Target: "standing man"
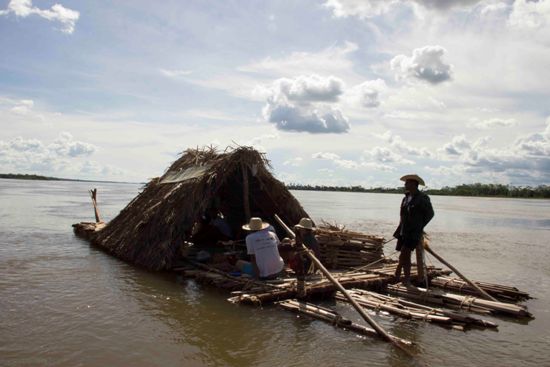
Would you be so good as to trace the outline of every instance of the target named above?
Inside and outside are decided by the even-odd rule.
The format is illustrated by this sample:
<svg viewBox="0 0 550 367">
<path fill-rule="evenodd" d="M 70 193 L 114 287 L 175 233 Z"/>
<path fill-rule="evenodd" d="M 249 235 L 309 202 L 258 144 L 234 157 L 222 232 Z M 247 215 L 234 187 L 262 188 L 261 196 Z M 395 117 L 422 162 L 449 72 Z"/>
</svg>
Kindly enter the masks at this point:
<svg viewBox="0 0 550 367">
<path fill-rule="evenodd" d="M 294 226 L 296 235 L 295 244 L 298 250 L 293 260 L 295 267 L 294 269 L 297 276 L 297 298 L 303 298 L 306 296 L 305 281 L 305 277 L 309 272 L 312 261 L 303 252 L 301 245 L 304 245 L 307 249 L 311 250 L 316 258 L 320 260 L 320 248 L 317 240 L 313 232 L 315 228 L 311 219 L 309 218 L 302 218 L 298 224 Z"/>
<path fill-rule="evenodd" d="M 403 283 L 410 286 L 411 254 L 417 248 L 417 264 L 421 266 L 422 259 L 424 227 L 428 224 L 433 217 L 434 213 L 429 197 L 418 189 L 419 185 L 425 186 L 424 180 L 416 174 L 408 174 L 399 179 L 404 182 L 405 196 L 402 201 L 400 211 L 400 223 L 393 235 L 398 240 L 396 250 L 400 251 L 399 262 L 395 274 L 396 280 L 400 281 L 401 271 L 403 268 L 404 276 Z"/>
<path fill-rule="evenodd" d="M 247 252 L 250 256 L 255 278 L 262 280 L 266 280 L 275 279 L 283 269 L 284 263 L 278 251 L 279 240 L 276 234 L 268 230 L 270 224 L 262 221 L 260 217 L 252 217 L 249 223 L 242 226 L 243 230 L 252 232 L 245 237 Z"/>
</svg>

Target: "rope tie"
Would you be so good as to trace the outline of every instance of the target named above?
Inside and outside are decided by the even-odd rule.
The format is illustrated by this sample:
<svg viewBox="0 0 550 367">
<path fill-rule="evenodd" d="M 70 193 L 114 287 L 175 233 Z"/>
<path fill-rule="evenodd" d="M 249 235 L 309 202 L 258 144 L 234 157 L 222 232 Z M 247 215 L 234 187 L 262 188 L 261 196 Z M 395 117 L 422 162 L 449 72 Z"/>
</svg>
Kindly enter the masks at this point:
<svg viewBox="0 0 550 367">
<path fill-rule="evenodd" d="M 466 296 L 460 304 L 460 308 L 463 308 L 463 305 L 465 305 L 467 306 L 466 310 L 470 311 L 474 301 L 475 301 L 475 297 L 470 296 Z"/>
</svg>

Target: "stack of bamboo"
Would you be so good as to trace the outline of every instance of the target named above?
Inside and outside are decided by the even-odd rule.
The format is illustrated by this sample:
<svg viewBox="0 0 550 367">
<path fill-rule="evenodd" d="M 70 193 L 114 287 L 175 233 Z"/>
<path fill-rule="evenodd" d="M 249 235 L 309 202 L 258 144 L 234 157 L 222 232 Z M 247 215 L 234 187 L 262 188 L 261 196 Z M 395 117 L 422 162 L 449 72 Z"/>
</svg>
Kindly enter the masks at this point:
<svg viewBox="0 0 550 367">
<path fill-rule="evenodd" d="M 488 321 L 472 317 L 465 314 L 459 313 L 438 308 L 434 308 L 398 298 L 364 290 L 352 289 L 347 292 L 355 299 L 357 303 L 363 307 L 377 311 L 383 311 L 399 317 L 416 320 L 434 323 L 444 326 L 452 327 L 453 329 L 462 330 L 468 326 L 474 326 L 488 328 L 497 328 L 497 324 Z M 339 291 L 335 296 L 336 300 L 347 302 L 347 300 Z"/>
<path fill-rule="evenodd" d="M 387 290 L 391 294 L 430 303 L 435 303 L 447 307 L 457 309 L 464 309 L 473 312 L 485 314 L 504 314 L 510 316 L 521 318 L 527 317 L 528 318 L 532 317 L 525 306 L 521 305 L 492 301 L 470 296 L 464 296 L 436 290 L 429 290 L 421 288 L 410 287 L 406 287 L 399 285 L 388 285 Z"/>
<path fill-rule="evenodd" d="M 351 231 L 324 222 L 321 226 L 317 227 L 316 234 L 321 250 L 321 262 L 329 269 L 343 269 L 363 266 L 378 260 L 383 256 L 383 248 L 384 238 L 380 236 L 368 235 L 363 233 Z"/>
<path fill-rule="evenodd" d="M 476 281 L 475 284 L 492 296 L 504 301 L 515 302 L 525 300 L 530 298 L 528 293 L 520 291 L 514 287 Z M 431 280 L 431 285 L 440 288 L 453 291 L 462 294 L 477 295 L 480 293 L 464 281 L 460 279 L 446 276 L 441 276 Z"/>
</svg>

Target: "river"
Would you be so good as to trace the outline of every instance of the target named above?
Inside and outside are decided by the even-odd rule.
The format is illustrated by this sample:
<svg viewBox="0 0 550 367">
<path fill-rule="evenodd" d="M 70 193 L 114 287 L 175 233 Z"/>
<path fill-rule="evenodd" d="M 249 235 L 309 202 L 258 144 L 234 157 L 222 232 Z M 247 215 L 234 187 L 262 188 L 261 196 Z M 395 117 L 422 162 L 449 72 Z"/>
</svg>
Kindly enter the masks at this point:
<svg viewBox="0 0 550 367">
<path fill-rule="evenodd" d="M 227 303 L 227 293 L 169 275 L 144 271 L 117 260 L 74 236 L 71 223 L 94 220 L 88 190 L 97 186 L 100 211 L 106 220 L 115 216 L 139 191 L 141 185 L 131 184 L 11 180 L 0 179 L 0 366 L 311 366 L 409 366 L 411 361 L 379 339 L 364 337 L 272 307 L 255 308 Z M 432 196 L 436 216 L 427 228 L 434 249 L 471 279 L 513 285 L 535 297 L 525 303 L 536 318 L 528 322 L 498 317 L 484 317 L 499 324 L 498 331 L 473 329 L 463 332 L 417 322 L 398 320 L 386 315 L 373 315 L 390 333 L 415 341 L 417 359 L 431 366 L 550 366 L 550 250 L 550 201 L 494 198 L 440 197 Z M 396 225 L 401 195 L 354 193 L 293 191 L 313 220 L 340 223 L 351 229 L 390 237 Z M 331 306 L 358 322 L 362 322 L 348 305 L 328 302 Z M 387 255 L 393 253 L 394 242 L 385 249 Z"/>
</svg>

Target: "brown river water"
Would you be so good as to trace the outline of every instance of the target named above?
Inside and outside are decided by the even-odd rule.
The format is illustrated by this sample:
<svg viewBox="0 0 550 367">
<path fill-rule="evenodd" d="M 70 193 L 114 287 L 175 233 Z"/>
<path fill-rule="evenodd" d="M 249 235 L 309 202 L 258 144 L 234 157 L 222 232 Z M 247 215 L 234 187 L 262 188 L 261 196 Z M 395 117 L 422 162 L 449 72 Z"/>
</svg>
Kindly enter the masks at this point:
<svg viewBox="0 0 550 367">
<path fill-rule="evenodd" d="M 141 185 L 97 183 L 0 180 L 0 366 L 357 366 L 409 366 L 414 362 L 379 339 L 361 336 L 269 306 L 257 308 L 227 303 L 227 293 L 166 274 L 148 272 L 119 261 L 72 235 L 71 223 L 93 220 L 93 212 L 87 190 L 97 186 L 100 210 L 105 220 L 114 217 L 139 191 Z M 416 362 L 431 366 L 550 366 L 550 201 L 491 198 L 435 197 L 431 199 L 437 215 L 427 228 L 436 251 L 472 279 L 514 285 L 536 297 L 526 302 L 535 319 L 528 322 L 499 317 L 484 317 L 499 324 L 498 331 L 473 329 L 463 332 L 417 322 L 398 320 L 386 315 L 370 313 L 389 332 L 415 342 Z M 321 219 L 346 225 L 350 229 L 390 237 L 398 219 L 399 195 L 294 191 L 295 195 L 315 221 Z M 323 304 L 332 307 L 355 321 L 362 322 L 349 305 L 327 301 Z M 394 242 L 387 245 L 386 254 L 393 253 Z"/>
</svg>

